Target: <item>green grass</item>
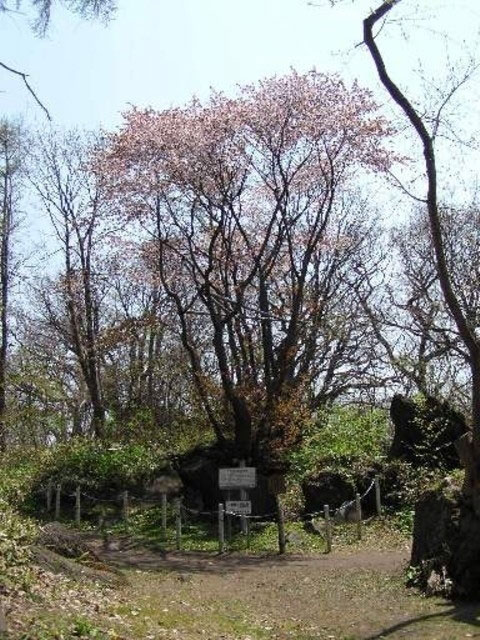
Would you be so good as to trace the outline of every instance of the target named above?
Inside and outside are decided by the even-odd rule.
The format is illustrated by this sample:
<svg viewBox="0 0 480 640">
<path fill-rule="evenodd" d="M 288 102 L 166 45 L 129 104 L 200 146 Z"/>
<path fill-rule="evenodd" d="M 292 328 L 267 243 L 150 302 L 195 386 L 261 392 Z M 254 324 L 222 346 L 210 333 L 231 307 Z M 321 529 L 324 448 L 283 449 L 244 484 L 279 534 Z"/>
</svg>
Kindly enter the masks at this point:
<svg viewBox="0 0 480 640">
<path fill-rule="evenodd" d="M 172 550 L 176 548 L 176 530 L 170 514 L 166 535 L 164 537 L 161 525 L 161 513 L 160 508 L 154 507 L 147 510 L 132 513 L 127 523 L 120 522 L 107 529 L 112 534 L 127 534 L 140 540 L 145 544 L 154 548 Z M 275 553 L 278 549 L 278 532 L 277 525 L 273 522 L 258 523 L 250 520 L 248 536 L 239 531 L 239 518 L 233 518 L 229 526 L 228 517 L 225 523 L 226 549 L 230 551 L 248 551 L 252 553 Z M 186 551 L 204 551 L 215 552 L 219 550 L 218 533 L 218 524 L 215 516 L 205 516 L 201 518 L 194 516 L 188 518 L 182 525 L 181 548 Z M 287 522 L 285 526 L 286 530 L 288 551 L 296 553 L 322 552 L 326 550 L 324 539 L 320 534 L 306 532 L 301 522 Z"/>
<path fill-rule="evenodd" d="M 363 523 L 361 541 L 357 541 L 357 529 L 355 524 L 343 524 L 333 525 L 333 548 L 366 547 L 376 549 L 387 548 L 404 543 L 411 531 L 411 512 L 380 519 L 373 519 Z M 154 550 L 176 550 L 176 532 L 172 514 L 169 514 L 166 536 L 163 535 L 160 508 L 154 507 L 147 510 L 133 512 L 127 523 L 119 522 L 108 529 L 109 533 L 115 535 L 129 535 Z M 258 523 L 250 521 L 248 536 L 239 532 L 239 519 L 233 519 L 231 528 L 225 522 L 226 552 L 246 552 L 255 554 L 278 553 L 278 529 L 275 522 Z M 193 517 L 182 523 L 181 551 L 219 552 L 218 525 L 214 517 Z M 286 521 L 285 526 L 287 541 L 287 553 L 304 554 L 326 553 L 326 543 L 323 535 L 310 530 L 300 521 Z M 323 523 L 321 519 L 317 521 L 321 530 Z"/>
</svg>

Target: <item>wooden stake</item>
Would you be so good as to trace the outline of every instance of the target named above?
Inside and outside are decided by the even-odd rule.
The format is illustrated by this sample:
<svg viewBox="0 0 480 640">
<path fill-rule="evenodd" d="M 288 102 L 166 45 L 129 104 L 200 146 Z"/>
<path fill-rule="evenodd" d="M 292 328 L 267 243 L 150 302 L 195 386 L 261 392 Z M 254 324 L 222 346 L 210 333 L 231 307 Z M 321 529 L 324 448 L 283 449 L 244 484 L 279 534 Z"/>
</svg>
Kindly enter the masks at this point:
<svg viewBox="0 0 480 640">
<path fill-rule="evenodd" d="M 46 494 L 46 507 L 47 513 L 50 513 L 52 508 L 52 501 L 53 485 L 51 480 L 49 480 L 47 485 Z"/>
<path fill-rule="evenodd" d="M 283 507 L 281 503 L 280 495 L 276 493 L 275 497 L 277 512 L 278 541 L 279 547 L 279 553 L 283 555 L 286 551 L 286 542 L 285 527 Z"/>
<path fill-rule="evenodd" d="M 0 638 L 8 638 L 8 628 L 6 619 L 5 614 L 4 606 L 3 603 L 0 603 Z"/>
<path fill-rule="evenodd" d="M 161 508 L 162 516 L 161 514 L 162 532 L 163 538 L 166 539 L 167 533 L 167 494 L 162 492 L 161 497 Z"/>
<path fill-rule="evenodd" d="M 181 499 L 177 497 L 175 506 L 176 516 L 176 549 L 181 550 L 182 525 L 181 512 Z"/>
<path fill-rule="evenodd" d="M 362 514 L 360 494 L 356 493 L 355 498 L 356 507 L 357 527 L 357 539 L 360 540 L 362 539 Z"/>
<path fill-rule="evenodd" d="M 377 514 L 380 518 L 382 515 L 381 497 L 380 484 L 379 477 L 375 475 L 375 484 L 376 506 Z"/>
<path fill-rule="evenodd" d="M 55 508 L 55 519 L 57 522 L 60 518 L 61 502 L 61 485 L 60 483 L 56 485 L 56 489 Z"/>
<path fill-rule="evenodd" d="M 330 553 L 332 549 L 332 540 L 331 523 L 329 510 L 329 506 L 327 503 L 324 507 L 325 528 L 327 549 L 327 553 Z"/>
<path fill-rule="evenodd" d="M 124 521 L 128 521 L 129 517 L 129 503 L 128 492 L 129 491 L 125 490 L 122 495 L 122 517 Z"/>
<path fill-rule="evenodd" d="M 77 486 L 76 489 L 75 515 L 75 521 L 77 526 L 80 526 L 81 522 L 81 490 L 80 486 Z"/>
</svg>

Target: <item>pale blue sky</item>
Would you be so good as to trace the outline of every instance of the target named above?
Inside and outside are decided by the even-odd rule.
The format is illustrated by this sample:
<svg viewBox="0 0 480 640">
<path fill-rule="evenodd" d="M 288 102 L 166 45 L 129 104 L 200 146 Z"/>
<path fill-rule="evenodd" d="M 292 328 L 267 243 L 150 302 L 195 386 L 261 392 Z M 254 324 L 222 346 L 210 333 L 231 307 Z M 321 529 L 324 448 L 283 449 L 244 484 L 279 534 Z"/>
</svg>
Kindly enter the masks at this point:
<svg viewBox="0 0 480 640">
<path fill-rule="evenodd" d="M 376 78 L 372 62 L 363 47 L 355 47 L 362 38 L 361 20 L 378 0 L 346 0 L 334 9 L 329 7 L 329 0 L 314 0 L 320 7 L 310 7 L 307 0 L 118 0 L 119 8 L 116 18 L 106 27 L 96 22 L 86 22 L 63 10 L 55 11 L 47 38 L 37 39 L 29 27 L 30 16 L 0 16 L 0 60 L 29 74 L 33 85 L 59 127 L 112 128 L 121 122 L 121 112 L 131 104 L 161 108 L 185 103 L 194 95 L 204 98 L 211 87 L 233 94 L 236 85 L 254 82 L 262 77 L 286 73 L 293 67 L 300 71 L 316 68 L 326 72 L 338 72 L 348 81 L 358 78 L 362 84 L 373 89 L 391 117 L 398 116 Z M 422 85 L 415 73 L 421 58 L 430 97 L 436 94 L 431 83 L 441 85 L 449 74 L 449 63 L 476 53 L 480 23 L 480 0 L 404 0 L 393 15 L 395 19 L 382 34 L 381 43 L 395 76 L 421 95 Z M 442 158 L 442 189 L 457 191 L 460 200 L 467 199 L 478 181 L 479 155 L 447 142 Z M 28 126 L 45 126 L 46 120 L 19 80 L 0 69 L 0 115 L 21 116 Z M 479 77 L 473 77 L 455 103 L 457 129 L 465 129 L 465 135 L 476 136 L 480 119 Z M 387 219 L 395 223 L 406 209 L 400 190 L 370 187 L 370 197 Z M 43 217 L 29 204 L 26 227 L 30 230 L 25 244 L 49 245 L 48 234 Z M 401 169 L 403 182 L 421 196 L 424 189 L 421 164 Z M 419 146 L 403 146 L 421 161 Z M 448 45 L 438 34 L 449 32 Z"/>
<path fill-rule="evenodd" d="M 37 39 L 29 27 L 32 15 L 0 15 L 0 60 L 29 74 L 36 91 L 51 112 L 55 126 L 111 129 L 121 122 L 121 113 L 132 104 L 160 109 L 185 103 L 194 95 L 204 99 L 211 87 L 233 94 L 236 85 L 254 82 L 262 77 L 287 73 L 292 67 L 300 71 L 316 68 L 326 72 L 338 72 L 348 81 L 358 78 L 360 83 L 373 89 L 391 119 L 399 116 L 377 79 L 373 64 L 364 47 L 358 45 L 362 37 L 362 19 L 377 0 L 345 0 L 331 9 L 329 0 L 314 0 L 314 7 L 306 0 L 118 0 L 118 13 L 109 25 L 85 21 L 61 9 L 55 10 L 47 38 Z M 405 0 L 395 10 L 379 41 L 395 78 L 408 86 L 408 93 L 423 105 L 425 93 L 430 103 L 443 97 L 435 92 L 451 74 L 450 65 L 460 70 L 471 54 L 477 57 L 480 23 L 480 0 Z M 443 170 L 441 184 L 445 190 L 456 190 L 461 200 L 477 186 L 480 154 L 462 146 L 453 146 L 449 140 L 439 150 L 439 168 Z M 20 115 L 29 126 L 45 126 L 45 117 L 18 79 L 0 69 L 0 115 Z M 479 77 L 478 71 L 452 103 L 456 133 L 479 140 L 480 106 Z M 409 172 L 401 168 L 403 182 L 419 195 L 423 195 L 422 168 L 411 164 Z M 407 140 L 401 147 L 422 161 L 421 148 Z M 394 190 L 387 193 L 390 209 Z M 401 116 L 399 125 L 409 130 Z"/>
<path fill-rule="evenodd" d="M 353 49 L 361 38 L 361 19 L 372 3 L 362 0 L 347 0 L 332 10 L 327 0 L 316 0 L 320 7 L 309 6 L 307 0 L 120 0 L 116 19 L 107 26 L 85 21 L 62 10 L 55 11 L 47 38 L 38 39 L 31 33 L 26 16 L 1 16 L 0 21 L 0 60 L 30 74 L 32 83 L 50 110 L 56 123 L 63 126 L 110 127 L 120 121 L 119 113 L 131 104 L 160 108 L 185 102 L 194 94 L 204 97 L 210 86 L 232 93 L 236 84 L 248 83 L 269 75 L 285 73 L 292 67 L 302 71 L 316 66 L 320 70 L 340 72 L 347 80 L 358 76 L 363 84 L 374 86 L 375 76 L 371 62 L 362 48 Z M 388 37 L 393 59 L 403 61 L 408 47 L 414 57 L 428 51 L 435 65 L 438 42 L 433 29 L 447 25 L 455 39 L 465 28 L 478 30 L 478 0 L 455 0 L 456 11 L 447 11 L 448 3 L 435 0 L 430 3 L 443 10 L 438 25 L 426 8 L 415 26 L 419 46 L 395 39 L 395 31 L 389 28 Z M 0 70 L 0 113 L 23 114 L 27 121 L 42 122 L 42 115 L 17 79 Z M 408 0 L 401 9 L 408 20 L 420 17 L 413 2 Z M 467 12 L 466 20 L 460 21 L 462 6 Z"/>
<path fill-rule="evenodd" d="M 352 15 L 341 19 L 341 14 L 308 6 L 306 0 L 120 0 L 116 19 L 106 27 L 98 23 L 86 22 L 63 11 L 55 12 L 49 34 L 42 41 L 34 37 L 23 17 L 2 17 L 0 27 L 0 59 L 30 74 L 35 87 L 57 122 L 70 126 L 75 124 L 94 126 L 100 123 L 107 126 L 119 121 L 118 114 L 130 103 L 160 107 L 186 102 L 193 94 L 206 95 L 210 86 L 229 91 L 238 83 L 251 82 L 261 77 L 286 72 L 291 67 L 305 69 L 326 64 L 326 53 L 335 47 L 348 47 L 354 34 L 360 35 L 359 24 Z M 7 92 L 0 95 L 0 108 L 10 113 L 20 110 L 31 118 L 38 116 L 33 101 L 25 95 L 18 81 L 4 73 L 0 78 L 0 86 Z"/>
</svg>

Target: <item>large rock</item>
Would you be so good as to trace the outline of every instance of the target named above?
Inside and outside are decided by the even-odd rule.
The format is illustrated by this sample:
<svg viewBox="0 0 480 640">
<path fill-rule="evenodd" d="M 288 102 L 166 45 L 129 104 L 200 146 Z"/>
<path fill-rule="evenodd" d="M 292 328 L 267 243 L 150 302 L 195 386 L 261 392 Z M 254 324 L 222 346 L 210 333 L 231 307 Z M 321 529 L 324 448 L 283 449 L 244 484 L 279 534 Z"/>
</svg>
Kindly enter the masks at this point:
<svg viewBox="0 0 480 640">
<path fill-rule="evenodd" d="M 464 498 L 459 486 L 454 486 L 448 479 L 441 488 L 426 492 L 416 505 L 414 524 L 411 564 L 415 569 L 415 584 L 428 593 L 437 593 L 448 596 L 472 599 L 480 599 L 480 520 L 475 514 L 469 501 Z"/>
<path fill-rule="evenodd" d="M 319 512 L 323 510 L 324 505 L 328 504 L 332 511 L 337 508 L 346 501 L 351 500 L 355 495 L 355 486 L 351 479 L 344 474 L 341 470 L 327 470 L 320 473 L 313 478 L 303 481 L 302 488 L 305 500 L 305 510 L 306 514 Z"/>
<path fill-rule="evenodd" d="M 395 395 L 391 401 L 390 413 L 395 429 L 392 443 L 389 453 L 389 459 L 401 459 L 417 466 L 442 467 L 447 470 L 460 467 L 458 456 L 453 443 L 468 430 L 464 416 L 455 410 L 447 403 L 432 397 L 426 397 L 420 404 L 400 395 Z"/>
<path fill-rule="evenodd" d="M 210 447 L 199 447 L 177 459 L 176 469 L 183 484 L 183 495 L 186 506 L 195 509 L 209 511 L 216 511 L 219 503 L 223 503 L 228 497 L 228 493 L 219 489 L 218 482 L 218 469 L 224 467 L 236 467 L 240 463 L 235 457 L 235 447 L 224 447 L 212 446 Z M 269 492 L 267 479 L 257 473 L 257 487 L 248 491 L 248 498 L 252 503 L 252 511 L 254 515 L 270 514 L 275 512 L 275 503 L 274 498 Z M 239 491 L 230 491 L 230 499 L 235 500 L 240 499 Z"/>
<path fill-rule="evenodd" d="M 332 513 L 341 506 L 344 502 L 353 500 L 357 491 L 362 497 L 362 515 L 366 517 L 377 515 L 375 488 L 371 485 L 376 475 L 379 479 L 382 507 L 394 511 L 410 506 L 413 507 L 411 489 L 413 480 L 418 472 L 409 464 L 401 460 L 386 460 L 373 463 L 367 467 L 360 463 L 352 463 L 349 468 L 329 468 L 303 481 L 302 486 L 305 504 L 305 513 L 312 513 L 322 511 L 325 504 L 329 505 Z"/>
</svg>

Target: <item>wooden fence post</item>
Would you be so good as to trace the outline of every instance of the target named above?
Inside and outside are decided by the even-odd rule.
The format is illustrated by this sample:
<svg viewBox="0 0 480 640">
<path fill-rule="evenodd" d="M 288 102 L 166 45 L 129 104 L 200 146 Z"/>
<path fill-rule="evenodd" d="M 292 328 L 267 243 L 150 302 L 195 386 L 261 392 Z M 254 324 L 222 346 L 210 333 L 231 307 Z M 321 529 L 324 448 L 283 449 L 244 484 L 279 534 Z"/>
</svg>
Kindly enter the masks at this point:
<svg viewBox="0 0 480 640">
<path fill-rule="evenodd" d="M 81 489 L 79 485 L 76 488 L 76 492 L 75 513 L 75 521 L 77 526 L 80 526 L 81 522 Z"/>
<path fill-rule="evenodd" d="M 5 615 L 5 610 L 2 602 L 1 604 L 0 602 L 0 638 L 8 638 L 8 627 Z"/>
<path fill-rule="evenodd" d="M 355 498 L 356 508 L 357 530 L 357 539 L 360 540 L 362 539 L 362 516 L 361 501 L 360 494 L 356 493 Z"/>
<path fill-rule="evenodd" d="M 377 514 L 380 518 L 382 514 L 381 499 L 380 482 L 378 476 L 375 476 L 375 486 L 376 506 Z"/>
<path fill-rule="evenodd" d="M 283 506 L 281 502 L 280 494 L 279 496 L 278 492 L 275 496 L 277 515 L 278 540 L 279 548 L 279 553 L 283 555 L 286 551 L 286 543 L 285 526 Z"/>
<path fill-rule="evenodd" d="M 247 518 L 243 515 L 240 516 L 241 533 L 247 536 Z M 249 496 L 247 489 L 240 489 L 240 501 L 247 501 Z M 243 468 L 246 466 L 246 462 L 243 458 L 239 463 L 239 468 Z"/>
<path fill-rule="evenodd" d="M 47 513 L 50 513 L 52 508 L 52 501 L 53 485 L 51 479 L 49 479 L 48 482 L 46 492 L 46 507 Z"/>
<path fill-rule="evenodd" d="M 128 521 L 129 517 L 129 499 L 128 492 L 129 491 L 125 490 L 122 495 L 122 517 L 124 521 Z"/>
<path fill-rule="evenodd" d="M 167 533 L 167 494 L 162 492 L 161 497 L 161 514 L 162 534 L 164 539 L 166 539 Z"/>
<path fill-rule="evenodd" d="M 324 507 L 325 528 L 327 549 L 327 553 L 330 553 L 332 549 L 332 536 L 331 523 L 329 510 L 329 506 L 327 503 Z"/>
<path fill-rule="evenodd" d="M 99 530 L 103 532 L 106 522 L 106 517 L 105 506 L 101 504 L 100 508 L 100 512 L 98 518 L 98 526 Z"/>
<path fill-rule="evenodd" d="M 232 536 L 232 530 L 233 518 L 231 514 L 226 512 L 225 517 L 226 539 L 231 542 Z M 227 490 L 225 496 L 224 496 L 227 502 L 231 500 L 232 498 L 232 492 L 229 490 Z"/>
<path fill-rule="evenodd" d="M 225 517 L 224 504 L 219 502 L 218 507 L 218 526 L 219 548 L 219 553 L 223 553 L 225 550 Z"/>
<path fill-rule="evenodd" d="M 55 508 L 55 520 L 58 521 L 60 517 L 61 503 L 61 485 L 59 482 L 56 486 Z"/>
<path fill-rule="evenodd" d="M 181 513 L 181 499 L 177 497 L 176 502 L 176 549 L 181 551 L 182 524 Z"/>
</svg>

